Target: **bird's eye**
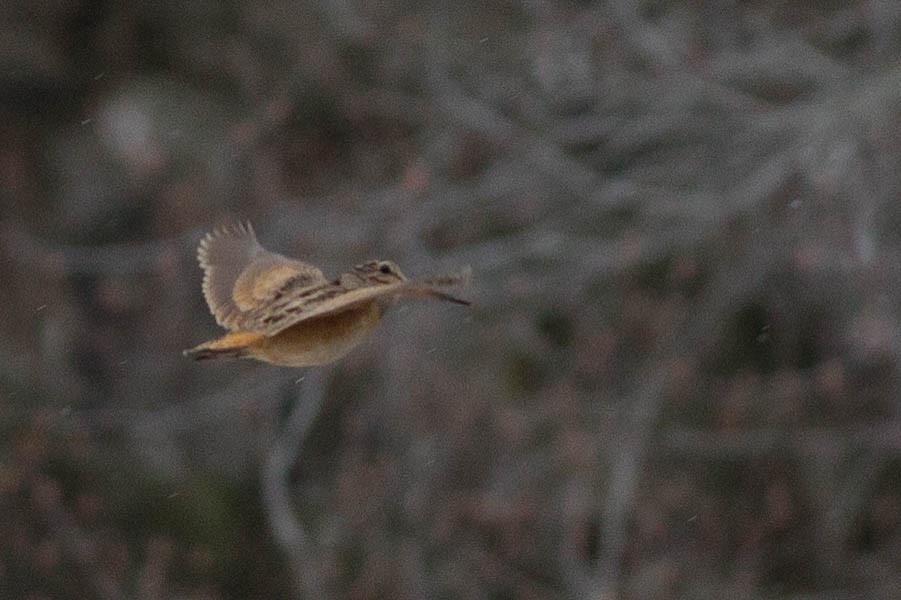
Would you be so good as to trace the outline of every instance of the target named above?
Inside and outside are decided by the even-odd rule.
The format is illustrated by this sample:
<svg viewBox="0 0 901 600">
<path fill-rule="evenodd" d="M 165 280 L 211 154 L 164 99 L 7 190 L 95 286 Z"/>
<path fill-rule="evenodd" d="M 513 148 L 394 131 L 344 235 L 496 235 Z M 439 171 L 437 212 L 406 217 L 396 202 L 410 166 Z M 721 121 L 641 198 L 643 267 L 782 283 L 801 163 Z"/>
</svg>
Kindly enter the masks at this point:
<svg viewBox="0 0 901 600">
<path fill-rule="evenodd" d="M 390 266 L 386 264 L 382 264 L 379 268 L 380 273 L 385 274 L 390 274 L 392 271 Z"/>
</svg>

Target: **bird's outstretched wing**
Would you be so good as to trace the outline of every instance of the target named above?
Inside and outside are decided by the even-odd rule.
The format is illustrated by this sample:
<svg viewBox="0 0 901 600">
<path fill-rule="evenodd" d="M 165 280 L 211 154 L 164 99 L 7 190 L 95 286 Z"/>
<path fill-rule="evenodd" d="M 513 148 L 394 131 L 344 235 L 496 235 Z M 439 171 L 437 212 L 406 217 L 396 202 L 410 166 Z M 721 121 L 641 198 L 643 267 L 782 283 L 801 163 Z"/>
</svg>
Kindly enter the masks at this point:
<svg viewBox="0 0 901 600">
<path fill-rule="evenodd" d="M 300 322 L 318 317 L 336 314 L 359 307 L 369 302 L 380 300 L 391 300 L 402 297 L 439 299 L 465 305 L 471 303 L 440 291 L 440 287 L 460 285 L 468 280 L 470 274 L 466 271 L 460 274 L 386 284 L 376 284 L 348 289 L 335 282 L 311 286 L 304 289 L 296 289 L 267 304 L 247 313 L 243 323 L 245 329 L 262 333 L 267 336 L 272 336 Z"/>
<path fill-rule="evenodd" d="M 246 223 L 217 229 L 205 236 L 198 247 L 198 260 L 204 272 L 202 288 L 204 296 L 218 324 L 230 330 L 245 329 L 249 316 L 258 313 L 287 294 L 293 296 L 308 288 L 318 287 L 326 283 L 326 279 L 319 269 L 309 264 L 267 251 L 259 243 L 250 224 Z"/>
</svg>

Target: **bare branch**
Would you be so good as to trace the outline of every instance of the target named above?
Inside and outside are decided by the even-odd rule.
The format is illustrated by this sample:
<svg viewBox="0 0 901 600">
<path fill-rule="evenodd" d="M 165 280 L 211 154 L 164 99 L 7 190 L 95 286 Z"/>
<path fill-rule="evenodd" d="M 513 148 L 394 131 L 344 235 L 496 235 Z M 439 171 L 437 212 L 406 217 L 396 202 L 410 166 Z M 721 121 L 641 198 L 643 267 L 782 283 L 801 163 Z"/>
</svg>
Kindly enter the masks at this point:
<svg viewBox="0 0 901 600">
<path fill-rule="evenodd" d="M 315 553 L 315 547 L 305 533 L 291 501 L 289 486 L 290 473 L 300 457 L 303 444 L 324 400 L 324 372 L 320 369 L 310 369 L 305 377 L 300 393 L 294 403 L 288 418 L 271 444 L 262 473 L 262 495 L 270 531 L 285 557 L 296 590 L 301 597 L 314 599 L 326 598 L 324 577 L 322 566 Z"/>
</svg>

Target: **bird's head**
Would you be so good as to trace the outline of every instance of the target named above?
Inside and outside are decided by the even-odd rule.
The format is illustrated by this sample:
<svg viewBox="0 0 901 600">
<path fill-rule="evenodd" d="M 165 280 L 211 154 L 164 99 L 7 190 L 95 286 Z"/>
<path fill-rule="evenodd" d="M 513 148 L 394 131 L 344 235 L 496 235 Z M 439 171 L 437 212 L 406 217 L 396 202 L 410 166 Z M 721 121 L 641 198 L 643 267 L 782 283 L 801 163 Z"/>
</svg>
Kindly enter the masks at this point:
<svg viewBox="0 0 901 600">
<path fill-rule="evenodd" d="M 371 261 L 358 265 L 354 267 L 354 272 L 367 283 L 385 285 L 407 281 L 407 279 L 400 270 L 397 264 L 391 261 L 384 260 L 380 261 Z"/>
</svg>

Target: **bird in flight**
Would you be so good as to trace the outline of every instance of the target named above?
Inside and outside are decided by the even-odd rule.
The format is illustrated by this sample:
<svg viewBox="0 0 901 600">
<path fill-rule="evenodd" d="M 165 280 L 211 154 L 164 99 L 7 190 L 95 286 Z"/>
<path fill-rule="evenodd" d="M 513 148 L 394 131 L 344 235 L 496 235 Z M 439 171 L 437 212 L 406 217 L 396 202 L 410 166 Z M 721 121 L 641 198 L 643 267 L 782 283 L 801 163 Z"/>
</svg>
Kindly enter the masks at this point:
<svg viewBox="0 0 901 600">
<path fill-rule="evenodd" d="M 203 271 L 203 294 L 217 323 L 229 331 L 223 336 L 184 351 L 185 355 L 200 360 L 224 358 L 250 358 L 278 365 L 295 367 L 321 365 L 338 360 L 359 344 L 379 321 L 387 309 L 399 298 L 431 298 L 466 305 L 471 303 L 445 293 L 442 288 L 468 283 L 469 268 L 458 274 L 410 280 L 406 278 L 395 263 L 388 261 L 368 261 L 330 281 L 315 266 L 265 250 L 259 243 L 250 223 L 216 229 L 205 236 L 198 247 L 198 260 Z"/>
</svg>

